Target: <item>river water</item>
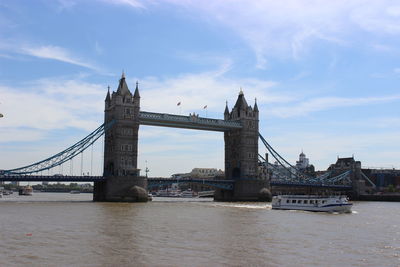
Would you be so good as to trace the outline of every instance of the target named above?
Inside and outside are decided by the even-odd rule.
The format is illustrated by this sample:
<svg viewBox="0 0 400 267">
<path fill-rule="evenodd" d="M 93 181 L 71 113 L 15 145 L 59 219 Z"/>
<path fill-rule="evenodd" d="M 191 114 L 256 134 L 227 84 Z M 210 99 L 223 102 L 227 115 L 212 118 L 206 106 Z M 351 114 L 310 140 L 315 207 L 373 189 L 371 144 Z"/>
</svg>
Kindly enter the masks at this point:
<svg viewBox="0 0 400 267">
<path fill-rule="evenodd" d="M 4 196 L 0 201 L 0 266 L 375 266 L 400 266 L 400 204 L 387 202 L 355 202 L 352 214 L 335 214 L 272 210 L 268 203 L 228 203 L 214 202 L 210 199 L 184 199 L 156 198 L 150 203 L 93 203 L 91 194 L 37 193 L 32 196 L 17 196 Z"/>
</svg>

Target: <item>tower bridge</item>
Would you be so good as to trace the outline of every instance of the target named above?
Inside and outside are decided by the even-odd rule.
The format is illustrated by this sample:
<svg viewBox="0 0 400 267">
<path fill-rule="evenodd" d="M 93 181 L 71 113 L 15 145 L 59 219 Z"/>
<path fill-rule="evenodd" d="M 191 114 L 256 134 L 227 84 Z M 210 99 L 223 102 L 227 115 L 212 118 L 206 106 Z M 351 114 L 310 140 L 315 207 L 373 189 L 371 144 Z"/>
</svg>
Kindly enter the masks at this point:
<svg viewBox="0 0 400 267">
<path fill-rule="evenodd" d="M 259 111 L 256 102 L 252 108 L 247 102 L 242 91 L 241 91 L 233 108 L 230 112 L 226 103 L 224 119 L 203 118 L 193 114 L 186 116 L 140 111 L 140 94 L 137 82 L 133 95 L 129 89 L 123 74 L 115 92 L 108 91 L 105 100 L 105 125 L 113 121 L 115 125 L 105 132 L 104 163 L 104 173 L 107 177 L 106 181 L 95 182 L 94 200 L 102 201 L 126 199 L 132 186 L 147 187 L 147 179 L 141 176 L 137 167 L 138 145 L 138 133 L 140 125 L 147 125 L 224 132 L 225 150 L 225 180 L 235 180 L 234 186 L 228 189 L 217 188 L 215 198 L 219 200 L 257 200 L 260 190 L 266 186 L 266 181 L 258 178 L 257 172 L 258 164 L 258 135 Z"/>
<path fill-rule="evenodd" d="M 193 113 L 188 116 L 140 111 L 140 96 L 137 82 L 133 95 L 129 89 L 123 73 L 116 91 L 110 92 L 109 88 L 105 100 L 104 123 L 91 134 L 65 150 L 46 159 L 30 165 L 10 170 L 0 170 L 0 181 L 57 181 L 94 182 L 94 201 L 137 201 L 138 188 L 146 189 L 150 187 L 173 182 L 173 179 L 149 179 L 140 175 L 140 171 L 137 167 L 138 147 L 138 133 L 140 125 L 146 125 L 223 132 L 225 145 L 225 178 L 221 180 L 211 180 L 189 179 L 184 182 L 205 183 L 216 188 L 214 198 L 223 201 L 235 201 L 258 200 L 262 189 L 270 186 L 307 187 L 334 188 L 343 188 L 348 190 L 354 186 L 351 176 L 355 177 L 352 172 L 338 173 L 333 177 L 324 176 L 313 178 L 298 174 L 293 167 L 273 149 L 259 133 L 259 112 L 256 100 L 253 106 L 249 106 L 241 90 L 235 104 L 231 110 L 225 105 L 224 119 L 203 118 Z M 104 167 L 102 176 L 89 176 L 55 175 L 51 176 L 35 175 L 38 173 L 59 166 L 80 154 L 96 141 L 104 133 Z M 259 164 L 258 141 L 260 137 L 267 150 L 287 172 L 286 176 L 269 181 L 259 174 Z M 264 160 L 261 164 L 267 167 L 268 163 Z"/>
</svg>

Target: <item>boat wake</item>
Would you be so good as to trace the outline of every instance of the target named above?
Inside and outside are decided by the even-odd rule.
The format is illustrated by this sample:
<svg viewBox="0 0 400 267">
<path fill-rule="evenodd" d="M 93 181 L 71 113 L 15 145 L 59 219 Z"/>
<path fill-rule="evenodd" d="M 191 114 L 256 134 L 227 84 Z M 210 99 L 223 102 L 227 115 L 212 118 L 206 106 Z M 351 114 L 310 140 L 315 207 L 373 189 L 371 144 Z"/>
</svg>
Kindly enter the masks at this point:
<svg viewBox="0 0 400 267">
<path fill-rule="evenodd" d="M 214 207 L 228 207 L 232 208 L 249 209 L 272 209 L 272 206 L 269 204 L 240 204 L 234 203 L 230 204 L 231 203 L 227 204 L 213 204 Z"/>
</svg>

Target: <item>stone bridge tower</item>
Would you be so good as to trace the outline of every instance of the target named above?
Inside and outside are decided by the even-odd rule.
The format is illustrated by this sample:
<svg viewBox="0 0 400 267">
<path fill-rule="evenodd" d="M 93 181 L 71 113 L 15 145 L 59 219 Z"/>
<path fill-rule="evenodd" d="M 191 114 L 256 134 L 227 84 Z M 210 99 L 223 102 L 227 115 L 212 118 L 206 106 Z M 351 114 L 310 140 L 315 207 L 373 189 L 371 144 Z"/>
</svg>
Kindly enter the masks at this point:
<svg viewBox="0 0 400 267">
<path fill-rule="evenodd" d="M 131 175 L 138 176 L 139 172 L 137 166 L 139 118 L 140 104 L 140 97 L 138 87 L 138 83 L 133 96 L 128 87 L 124 75 L 122 75 L 116 92 L 113 92 L 111 96 L 109 90 L 105 100 L 105 123 L 115 121 L 111 129 L 105 132 L 104 157 L 104 176 L 116 175 L 119 176 L 127 176 Z"/>
<path fill-rule="evenodd" d="M 224 133 L 225 147 L 225 178 L 229 180 L 235 180 L 234 191 L 216 190 L 215 200 L 258 200 L 258 194 L 262 188 L 266 187 L 266 181 L 258 179 L 258 150 L 259 128 L 259 111 L 256 101 L 253 108 L 248 104 L 241 89 L 237 100 L 231 112 L 226 104 L 224 115 L 224 120 L 229 121 L 240 121 L 242 129 L 228 131 Z"/>
<path fill-rule="evenodd" d="M 135 185 L 147 189 L 146 179 L 139 177 L 140 174 L 137 168 L 138 146 L 139 115 L 140 111 L 140 97 L 137 82 L 134 94 L 131 93 L 127 85 L 124 74 L 122 74 L 117 90 L 111 94 L 108 89 L 105 101 L 105 123 L 114 122 L 110 129 L 105 132 L 104 151 L 104 171 L 103 175 L 108 178 L 106 182 L 95 182 L 94 201 L 135 201 L 136 195 L 129 192 Z"/>
<path fill-rule="evenodd" d="M 257 103 L 255 103 L 254 108 L 248 105 L 242 91 L 240 91 L 237 101 L 231 112 L 229 112 L 227 105 L 224 114 L 224 119 L 230 121 L 240 121 L 243 128 L 239 130 L 233 130 L 224 133 L 225 147 L 225 173 L 226 179 L 251 179 L 257 177 L 258 159 L 258 153 L 259 113 Z"/>
</svg>

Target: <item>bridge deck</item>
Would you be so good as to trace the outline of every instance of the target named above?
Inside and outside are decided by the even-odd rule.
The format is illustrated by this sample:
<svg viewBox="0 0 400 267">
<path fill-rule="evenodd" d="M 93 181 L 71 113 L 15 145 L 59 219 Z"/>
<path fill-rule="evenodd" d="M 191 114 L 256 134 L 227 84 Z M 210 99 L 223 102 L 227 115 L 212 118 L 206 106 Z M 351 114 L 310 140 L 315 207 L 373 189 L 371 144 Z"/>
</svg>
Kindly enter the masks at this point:
<svg viewBox="0 0 400 267">
<path fill-rule="evenodd" d="M 46 181 L 51 182 L 88 182 L 105 181 L 107 178 L 103 176 L 86 176 L 54 175 L 0 175 L 0 181 L 6 181 L 10 182 L 14 181 L 25 182 L 42 182 Z M 191 179 L 182 179 L 160 178 L 149 178 L 148 181 L 149 187 L 160 186 L 169 184 L 174 183 L 195 183 L 204 184 L 219 188 L 227 189 L 231 190 L 233 188 L 235 181 L 233 180 L 221 180 L 199 179 L 189 178 Z M 282 181 L 280 182 L 276 181 L 272 181 L 270 186 L 297 187 L 311 187 L 339 189 L 352 189 L 352 187 L 348 185 L 320 184 L 322 183 L 301 183 Z"/>
<path fill-rule="evenodd" d="M 91 182 L 102 181 L 106 180 L 106 177 L 100 176 L 83 176 L 53 175 L 54 176 L 48 175 L 49 176 L 43 175 L 0 175 L 0 181 L 5 181 L 34 182 L 87 182 Z"/>
<path fill-rule="evenodd" d="M 234 185 L 235 180 L 217 180 L 209 179 L 187 178 L 180 179 L 174 178 L 148 178 L 148 186 L 149 188 L 167 185 L 174 183 L 194 183 L 208 185 L 213 187 L 225 189 L 230 190 L 232 190 Z"/>
<path fill-rule="evenodd" d="M 200 130 L 217 131 L 223 132 L 242 128 L 241 122 L 231 121 L 199 117 L 198 115 L 185 116 L 179 115 L 148 112 L 141 111 L 139 115 L 139 121 L 141 125 L 159 126 L 179 128 L 194 129 Z"/>
<path fill-rule="evenodd" d="M 333 184 L 313 183 L 307 183 L 289 182 L 285 181 L 277 182 L 279 181 L 270 182 L 271 187 L 272 186 L 291 187 L 303 187 L 318 188 L 337 189 L 349 190 L 353 188 L 352 187 L 351 185 L 337 185 Z"/>
</svg>

